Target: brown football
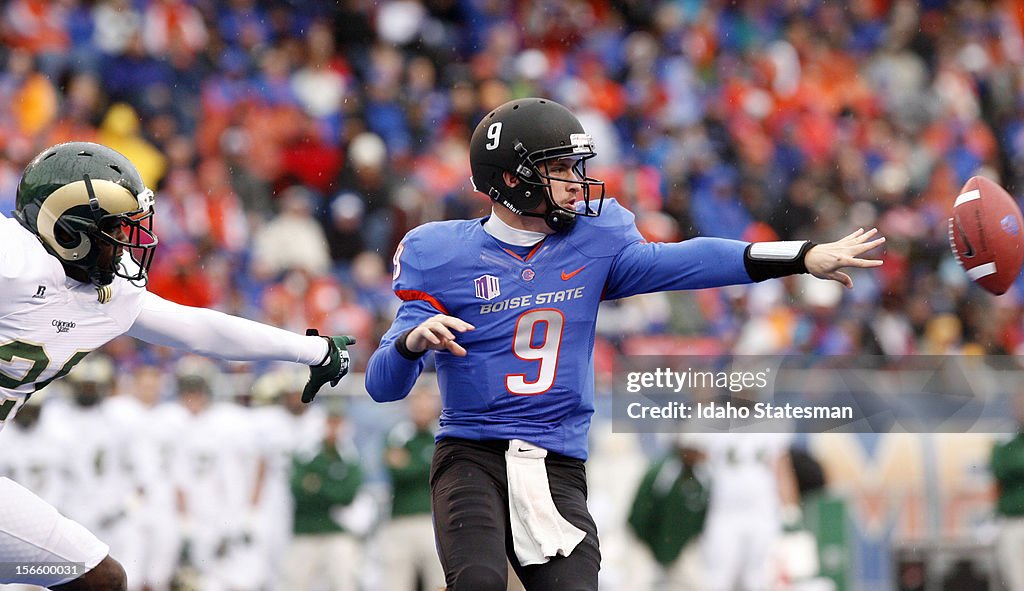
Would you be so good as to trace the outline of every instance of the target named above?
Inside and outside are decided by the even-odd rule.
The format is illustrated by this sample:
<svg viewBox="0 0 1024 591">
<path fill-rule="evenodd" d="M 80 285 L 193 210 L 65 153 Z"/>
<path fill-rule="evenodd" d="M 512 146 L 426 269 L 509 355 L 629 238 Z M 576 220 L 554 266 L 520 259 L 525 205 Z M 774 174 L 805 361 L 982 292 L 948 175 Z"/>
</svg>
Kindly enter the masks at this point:
<svg viewBox="0 0 1024 591">
<path fill-rule="evenodd" d="M 970 278 L 991 293 L 998 295 L 1005 293 L 1016 279 L 1024 262 L 1024 244 L 1021 239 L 1024 226 L 1020 209 L 1011 195 L 997 183 L 985 177 L 975 176 L 967 181 L 954 201 L 953 216 L 949 220 L 949 239 L 953 253 Z"/>
</svg>

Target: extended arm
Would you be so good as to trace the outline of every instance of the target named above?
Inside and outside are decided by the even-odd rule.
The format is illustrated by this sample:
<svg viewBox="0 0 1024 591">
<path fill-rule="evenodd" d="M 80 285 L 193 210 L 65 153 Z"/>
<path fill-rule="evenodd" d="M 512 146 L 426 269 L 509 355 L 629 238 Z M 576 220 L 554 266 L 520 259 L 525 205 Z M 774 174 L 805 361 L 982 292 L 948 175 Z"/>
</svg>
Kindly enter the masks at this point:
<svg viewBox="0 0 1024 591">
<path fill-rule="evenodd" d="M 883 244 L 885 238 L 874 238 L 878 230 L 858 230 L 835 242 L 816 245 L 805 241 L 752 243 L 715 238 L 697 238 L 673 244 L 636 242 L 625 247 L 617 256 L 609 277 L 605 299 L 615 299 L 642 293 L 688 289 L 697 289 L 747 283 L 798 273 L 809 273 L 821 279 L 834 280 L 852 288 L 852 279 L 839 269 L 847 267 L 869 268 L 882 265 L 882 261 L 858 258 L 864 253 Z"/>
<path fill-rule="evenodd" d="M 146 293 L 141 312 L 127 334 L 149 343 L 176 348 L 212 358 L 239 361 L 269 361 L 276 360 L 300 363 L 306 365 L 317 365 L 324 361 L 328 352 L 328 342 L 319 336 L 304 336 L 268 325 L 208 309 L 181 305 L 164 299 L 152 293 Z"/>
<path fill-rule="evenodd" d="M 212 310 L 181 305 L 147 292 L 143 296 L 142 308 L 134 323 L 126 334 L 150 343 L 184 350 L 208 357 L 238 361 L 290 361 L 310 366 L 310 378 L 303 391 L 302 402 L 310 403 L 322 386 L 329 383 L 333 386 L 349 371 L 350 363 L 347 346 L 356 342 L 351 337 L 343 336 L 320 337 L 312 328 L 304 336 L 264 324 Z"/>
<path fill-rule="evenodd" d="M 752 281 L 744 266 L 744 251 L 749 243 L 716 238 L 696 238 L 678 243 L 656 243 L 636 242 L 625 247 L 616 258 L 611 270 L 606 288 L 605 299 L 616 299 L 643 293 L 689 289 L 696 289 L 748 283 Z"/>
</svg>

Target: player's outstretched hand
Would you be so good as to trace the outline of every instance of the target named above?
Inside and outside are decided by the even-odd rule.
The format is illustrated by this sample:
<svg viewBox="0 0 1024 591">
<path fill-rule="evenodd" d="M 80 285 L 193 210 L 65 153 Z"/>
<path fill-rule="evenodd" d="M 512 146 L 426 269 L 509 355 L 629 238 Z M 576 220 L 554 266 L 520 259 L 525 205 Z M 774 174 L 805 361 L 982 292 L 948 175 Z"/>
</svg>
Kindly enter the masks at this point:
<svg viewBox="0 0 1024 591">
<path fill-rule="evenodd" d="M 813 247 L 806 253 L 804 261 L 808 272 L 818 278 L 838 281 L 848 288 L 852 288 L 853 282 L 849 276 L 839 270 L 845 267 L 871 268 L 883 265 L 882 260 L 863 259 L 859 256 L 885 243 L 885 237 L 872 238 L 877 234 L 877 229 L 873 228 L 865 232 L 861 227 L 860 229 L 835 242 L 820 244 Z"/>
<path fill-rule="evenodd" d="M 419 353 L 428 350 L 446 350 L 454 355 L 462 357 L 467 355 L 466 350 L 456 342 L 455 331 L 460 333 L 475 329 L 474 326 L 456 317 L 438 314 L 423 322 L 410 332 L 406 338 L 406 346 L 410 352 Z"/>
<path fill-rule="evenodd" d="M 310 376 L 304 388 L 302 395 L 302 402 L 307 403 L 311 402 L 323 385 L 329 382 L 332 387 L 337 385 L 341 378 L 348 373 L 350 366 L 350 358 L 346 347 L 356 342 L 353 337 L 343 335 L 337 336 L 324 337 L 328 343 L 328 352 L 327 357 L 321 365 L 310 365 Z M 319 336 L 317 329 L 307 329 L 306 336 Z"/>
</svg>

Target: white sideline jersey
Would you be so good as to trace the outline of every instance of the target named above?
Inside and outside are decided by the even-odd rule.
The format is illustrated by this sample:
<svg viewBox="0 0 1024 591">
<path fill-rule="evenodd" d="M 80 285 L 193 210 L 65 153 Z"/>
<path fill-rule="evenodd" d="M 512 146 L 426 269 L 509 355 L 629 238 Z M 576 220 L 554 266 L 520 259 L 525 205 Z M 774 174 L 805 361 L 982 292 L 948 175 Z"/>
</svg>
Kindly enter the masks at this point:
<svg viewBox="0 0 1024 591">
<path fill-rule="evenodd" d="M 792 436 L 786 433 L 759 433 L 733 432 L 698 434 L 697 440 L 706 457 L 706 467 L 709 473 L 711 484 L 711 509 L 748 515 L 752 513 L 763 515 L 767 518 L 777 519 L 780 505 L 776 470 L 777 460 L 787 452 Z"/>
<path fill-rule="evenodd" d="M 107 303 L 100 303 L 96 287 L 67 277 L 59 260 L 47 252 L 37 237 L 16 220 L 0 215 L 0 349 L 0 430 L 30 394 L 70 371 L 85 355 L 124 333 L 133 325 L 141 310 L 146 290 L 118 277 L 110 284 L 111 298 Z M 128 256 L 122 258 L 122 264 L 132 264 Z"/>
</svg>

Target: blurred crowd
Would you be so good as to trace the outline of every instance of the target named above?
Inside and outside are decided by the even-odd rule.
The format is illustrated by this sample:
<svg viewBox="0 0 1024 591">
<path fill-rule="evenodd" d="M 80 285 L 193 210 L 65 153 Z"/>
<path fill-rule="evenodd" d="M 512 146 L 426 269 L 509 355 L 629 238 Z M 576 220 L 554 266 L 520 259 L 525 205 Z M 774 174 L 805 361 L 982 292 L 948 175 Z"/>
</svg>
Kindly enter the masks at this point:
<svg viewBox="0 0 1024 591">
<path fill-rule="evenodd" d="M 213 307 L 297 330 L 309 327 L 358 337 L 357 363 L 363 365 L 397 306 L 390 290 L 390 257 L 405 232 L 426 220 L 483 215 L 490 205 L 469 183 L 467 144 L 476 120 L 509 98 L 542 94 L 572 107 L 599 145 L 594 174 L 608 183 L 608 193 L 632 208 L 647 239 L 673 241 L 701 235 L 760 240 L 803 238 L 827 241 L 876 224 L 887 238 L 882 270 L 857 274 L 852 292 L 801 277 L 744 288 L 647 296 L 606 304 L 599 325 L 597 369 L 608 368 L 617 353 L 731 350 L 740 353 L 885 354 L 973 352 L 1016 353 L 1024 343 L 1021 287 L 995 299 L 969 284 L 947 247 L 947 218 L 960 185 L 974 174 L 985 174 L 1019 195 L 1024 179 L 1024 14 L 1013 1 L 653 1 L 346 0 L 328 3 L 275 0 L 8 0 L 0 18 L 0 210 L 12 210 L 19 173 L 33 154 L 55 141 L 86 140 L 108 144 L 133 160 L 158 196 L 155 225 L 161 241 L 149 284 L 154 292 L 182 303 Z M 109 348 L 119 361 L 137 364 L 167 355 L 129 343 Z"/>
</svg>

